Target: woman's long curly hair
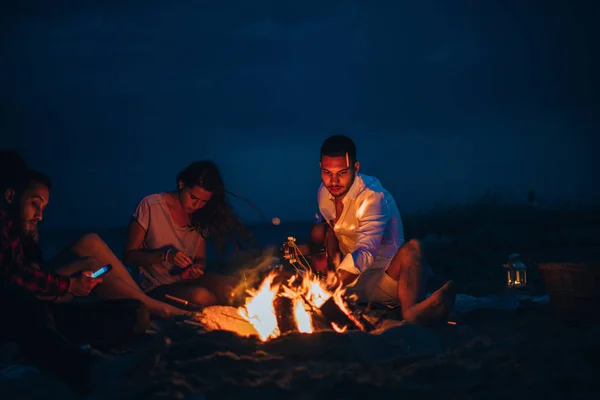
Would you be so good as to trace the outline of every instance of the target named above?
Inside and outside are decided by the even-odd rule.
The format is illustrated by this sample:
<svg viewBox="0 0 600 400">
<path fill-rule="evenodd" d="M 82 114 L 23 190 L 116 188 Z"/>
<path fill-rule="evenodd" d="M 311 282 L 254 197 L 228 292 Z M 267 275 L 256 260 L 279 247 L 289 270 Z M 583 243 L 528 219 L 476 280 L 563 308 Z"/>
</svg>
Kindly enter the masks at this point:
<svg viewBox="0 0 600 400">
<path fill-rule="evenodd" d="M 222 254 L 228 238 L 233 244 L 236 251 L 248 244 L 256 244 L 253 238 L 241 220 L 235 215 L 226 198 L 227 191 L 218 167 L 212 161 L 199 161 L 191 164 L 177 175 L 177 186 L 181 181 L 184 187 L 190 188 L 198 186 L 212 193 L 210 201 L 203 207 L 191 214 L 189 228 L 199 233 L 202 237 L 214 240 L 218 252 Z"/>
</svg>

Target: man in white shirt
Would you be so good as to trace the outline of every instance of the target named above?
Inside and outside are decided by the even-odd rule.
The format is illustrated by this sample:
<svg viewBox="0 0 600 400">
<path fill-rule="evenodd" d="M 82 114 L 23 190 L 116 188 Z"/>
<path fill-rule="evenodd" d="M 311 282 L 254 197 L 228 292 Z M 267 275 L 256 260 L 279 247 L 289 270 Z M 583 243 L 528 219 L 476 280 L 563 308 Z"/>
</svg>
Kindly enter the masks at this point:
<svg viewBox="0 0 600 400">
<path fill-rule="evenodd" d="M 451 280 L 425 300 L 429 269 L 423 258 L 422 247 L 419 241 L 412 239 L 405 243 L 401 217 L 393 197 L 376 178 L 358 173 L 360 165 L 356 157 L 356 148 L 350 137 L 335 135 L 325 140 L 321 148 L 321 173 L 322 183 L 318 191 L 319 223 L 315 225 L 311 236 L 314 242 L 324 237 L 329 263 L 335 269 L 341 285 L 346 286 L 346 294 L 357 294 L 359 301 L 379 303 L 391 307 L 400 305 L 405 320 L 412 323 L 429 324 L 447 317 L 453 306 L 455 298 L 454 284 Z M 341 260 L 334 262 L 334 255 L 341 253 Z"/>
</svg>

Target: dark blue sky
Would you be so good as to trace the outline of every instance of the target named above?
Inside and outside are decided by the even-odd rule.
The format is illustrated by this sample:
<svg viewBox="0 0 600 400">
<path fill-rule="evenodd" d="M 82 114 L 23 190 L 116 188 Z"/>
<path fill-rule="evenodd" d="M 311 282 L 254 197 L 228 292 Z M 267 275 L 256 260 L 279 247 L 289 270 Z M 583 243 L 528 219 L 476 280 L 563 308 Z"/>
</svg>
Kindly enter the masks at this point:
<svg viewBox="0 0 600 400">
<path fill-rule="evenodd" d="M 191 161 L 208 158 L 219 163 L 230 190 L 252 199 L 269 216 L 279 216 L 283 221 L 308 219 L 315 211 L 315 194 L 319 183 L 318 150 L 324 137 L 342 131 L 355 139 L 364 173 L 378 176 L 395 197 L 403 213 L 442 203 L 462 201 L 487 191 L 501 191 L 524 200 L 527 189 L 536 189 L 543 200 L 591 203 L 600 199 L 595 173 L 599 99 L 593 11 L 578 5 L 592 2 L 547 2 L 542 8 L 523 5 L 521 1 L 303 1 L 200 1 L 117 1 L 61 2 L 26 1 L 4 13 L 0 66 L 1 146 L 20 149 L 31 165 L 48 172 L 56 182 L 47 218 L 49 226 L 109 226 L 125 224 L 140 197 L 173 187 L 176 173 Z M 231 200 L 249 222 L 259 216 L 243 203 Z"/>
</svg>

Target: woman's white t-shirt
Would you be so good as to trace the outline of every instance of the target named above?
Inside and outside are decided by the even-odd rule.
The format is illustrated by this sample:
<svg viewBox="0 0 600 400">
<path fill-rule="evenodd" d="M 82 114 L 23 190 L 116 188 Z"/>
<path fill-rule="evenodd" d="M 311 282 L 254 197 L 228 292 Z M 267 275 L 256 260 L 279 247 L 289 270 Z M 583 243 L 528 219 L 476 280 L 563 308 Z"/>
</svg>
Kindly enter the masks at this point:
<svg viewBox="0 0 600 400">
<path fill-rule="evenodd" d="M 164 193 L 160 193 L 147 196 L 139 203 L 133 215 L 135 219 L 146 232 L 142 247 L 148 249 L 160 249 L 171 246 L 186 254 L 193 260 L 204 240 L 200 234 L 188 227 L 182 227 L 174 222 L 169 212 Z M 158 264 L 138 267 L 141 273 L 139 281 L 140 287 L 147 292 L 159 286 L 174 283 L 181 280 L 179 274 L 171 274 L 174 266 L 166 260 Z"/>
</svg>

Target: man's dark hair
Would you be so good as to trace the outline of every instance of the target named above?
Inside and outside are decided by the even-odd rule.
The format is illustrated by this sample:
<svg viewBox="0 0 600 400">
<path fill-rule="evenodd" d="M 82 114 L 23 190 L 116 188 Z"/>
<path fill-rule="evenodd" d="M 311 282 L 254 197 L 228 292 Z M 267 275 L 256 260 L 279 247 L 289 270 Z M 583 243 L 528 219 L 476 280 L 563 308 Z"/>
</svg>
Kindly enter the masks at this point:
<svg viewBox="0 0 600 400">
<path fill-rule="evenodd" d="M 37 183 L 42 184 L 50 190 L 52 189 L 52 179 L 39 171 L 29 169 L 22 171 L 16 172 L 7 177 L 3 177 L 0 185 L 0 189 L 3 192 L 8 189 L 12 189 L 19 193 L 21 193 L 32 185 Z"/>
<path fill-rule="evenodd" d="M 333 135 L 326 139 L 321 146 L 320 157 L 326 156 L 333 157 L 344 157 L 348 154 L 349 161 L 351 165 L 357 160 L 356 155 L 356 147 L 353 141 L 349 137 L 342 135 Z"/>
<path fill-rule="evenodd" d="M 48 188 L 48 190 L 52 190 L 52 182 L 51 178 L 47 175 L 43 173 L 36 170 L 29 169 L 26 174 L 24 181 L 25 187 L 29 187 L 29 185 L 36 183 L 42 184 Z"/>
</svg>

